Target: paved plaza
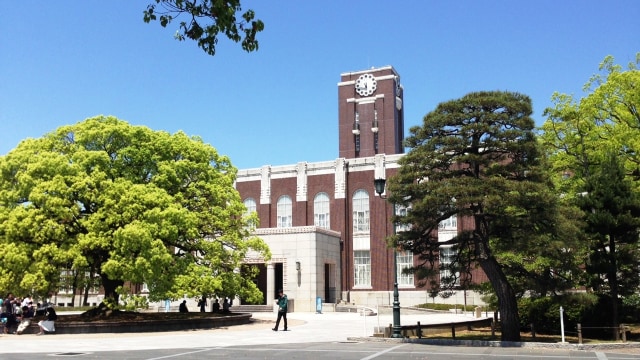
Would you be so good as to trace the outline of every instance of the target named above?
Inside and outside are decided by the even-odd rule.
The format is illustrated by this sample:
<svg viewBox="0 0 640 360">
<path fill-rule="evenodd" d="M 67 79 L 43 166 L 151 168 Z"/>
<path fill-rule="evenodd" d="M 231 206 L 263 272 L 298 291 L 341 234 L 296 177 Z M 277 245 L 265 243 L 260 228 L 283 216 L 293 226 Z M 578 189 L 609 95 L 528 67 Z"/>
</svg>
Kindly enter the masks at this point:
<svg viewBox="0 0 640 360">
<path fill-rule="evenodd" d="M 339 345 L 351 343 L 376 341 L 373 337 L 374 327 L 387 326 L 392 323 L 392 315 L 390 309 L 383 309 L 381 315 L 363 316 L 356 312 L 332 312 L 319 314 L 303 312 L 288 313 L 289 331 L 272 331 L 276 318 L 276 313 L 253 313 L 253 323 L 206 330 L 197 330 L 147 333 L 58 334 L 40 336 L 32 335 L 0 335 L 0 354 L 2 359 L 22 359 L 19 354 L 68 355 L 87 353 L 99 353 L 112 354 L 134 350 L 156 350 L 183 349 L 190 350 L 236 347 L 244 348 L 265 345 L 307 344 L 320 343 Z M 437 313 L 402 309 L 401 325 L 415 325 L 419 321 L 422 325 L 435 324 L 447 324 L 457 322 L 465 322 L 476 319 L 469 314 Z M 627 354 L 625 359 L 639 359 L 640 349 L 637 343 L 622 344 L 618 343 L 592 349 L 598 355 L 598 359 L 606 359 L 602 352 L 610 351 Z M 574 351 L 579 350 L 571 345 L 563 351 Z M 537 347 L 534 344 L 528 344 L 527 348 Z M 401 339 L 386 339 L 393 342 Z"/>
<path fill-rule="evenodd" d="M 362 316 L 358 313 L 334 312 L 318 314 L 314 313 L 295 312 L 288 314 L 289 331 L 272 331 L 276 318 L 276 313 L 253 313 L 254 322 L 250 324 L 204 330 L 146 333 L 61 334 L 39 336 L 31 335 L 0 335 L 0 353 L 44 353 L 160 349 L 212 347 L 275 344 L 329 342 L 347 342 L 350 338 L 371 337 L 376 326 L 388 326 L 392 321 L 391 312 L 372 316 Z M 422 324 L 445 323 L 473 320 L 470 315 L 425 312 L 419 313 L 403 314 L 401 320 L 403 325 L 416 324 L 419 320 Z"/>
</svg>

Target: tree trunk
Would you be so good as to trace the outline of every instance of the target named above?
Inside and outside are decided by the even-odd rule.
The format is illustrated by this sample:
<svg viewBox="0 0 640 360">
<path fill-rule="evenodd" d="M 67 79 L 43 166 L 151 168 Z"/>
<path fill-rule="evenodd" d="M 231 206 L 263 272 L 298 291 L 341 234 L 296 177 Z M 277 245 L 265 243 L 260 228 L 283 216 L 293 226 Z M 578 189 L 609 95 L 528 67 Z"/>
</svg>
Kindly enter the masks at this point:
<svg viewBox="0 0 640 360">
<path fill-rule="evenodd" d="M 521 340 L 519 318 L 516 297 L 514 292 L 507 279 L 495 258 L 489 257 L 479 261 L 480 266 L 487 276 L 498 298 L 501 324 L 501 341 L 512 341 L 517 342 Z"/>
<path fill-rule="evenodd" d="M 76 292 L 77 292 L 78 285 L 78 281 L 79 271 L 75 270 L 72 270 L 73 272 L 72 292 L 71 299 L 71 307 L 75 307 Z"/>
<path fill-rule="evenodd" d="M 102 283 L 102 286 L 104 290 L 105 299 L 110 299 L 117 304 L 119 299 L 119 295 L 116 291 L 116 289 L 124 284 L 124 281 L 120 280 L 113 280 L 108 277 L 108 275 L 101 273 L 100 275 Z"/>
</svg>

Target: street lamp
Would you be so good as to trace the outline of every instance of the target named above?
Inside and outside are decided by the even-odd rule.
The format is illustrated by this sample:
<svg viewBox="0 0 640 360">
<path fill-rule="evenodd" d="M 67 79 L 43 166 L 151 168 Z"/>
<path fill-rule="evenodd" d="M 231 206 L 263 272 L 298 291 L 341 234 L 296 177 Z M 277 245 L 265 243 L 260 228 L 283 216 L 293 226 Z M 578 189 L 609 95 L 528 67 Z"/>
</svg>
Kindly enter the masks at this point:
<svg viewBox="0 0 640 360">
<path fill-rule="evenodd" d="M 397 261 L 397 253 L 396 246 L 394 246 L 393 257 L 394 290 L 393 295 L 393 331 L 391 337 L 394 338 L 402 338 L 400 320 L 400 308 L 398 286 Z M 387 199 L 381 195 L 384 193 L 386 180 L 382 178 L 374 179 L 374 184 L 376 193 L 380 196 L 381 199 Z M 393 235 L 396 235 L 395 222 L 392 226 Z M 395 204 L 393 204 L 394 214 L 395 216 Z"/>
</svg>

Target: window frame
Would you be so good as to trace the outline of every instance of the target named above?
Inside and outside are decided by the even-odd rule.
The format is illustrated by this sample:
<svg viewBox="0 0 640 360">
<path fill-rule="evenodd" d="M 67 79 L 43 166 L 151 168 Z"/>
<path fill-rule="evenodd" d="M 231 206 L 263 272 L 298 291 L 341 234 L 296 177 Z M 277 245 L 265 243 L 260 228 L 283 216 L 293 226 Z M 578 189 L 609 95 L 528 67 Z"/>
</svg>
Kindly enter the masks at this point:
<svg viewBox="0 0 640 360">
<path fill-rule="evenodd" d="M 278 198 L 276 205 L 276 228 L 288 228 L 292 227 L 292 207 L 293 203 L 291 197 L 287 195 L 283 195 Z"/>
<path fill-rule="evenodd" d="M 330 229 L 330 199 L 329 195 L 325 192 L 320 192 L 315 195 L 314 200 L 314 225 L 321 228 Z"/>
</svg>

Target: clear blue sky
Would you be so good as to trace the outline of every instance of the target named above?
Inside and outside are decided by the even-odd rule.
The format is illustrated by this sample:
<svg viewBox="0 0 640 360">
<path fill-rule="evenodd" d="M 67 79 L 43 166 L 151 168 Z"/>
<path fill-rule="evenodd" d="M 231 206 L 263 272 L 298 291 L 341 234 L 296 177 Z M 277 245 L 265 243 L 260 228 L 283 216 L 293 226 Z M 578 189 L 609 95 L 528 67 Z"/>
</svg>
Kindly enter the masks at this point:
<svg viewBox="0 0 640 360">
<path fill-rule="evenodd" d="M 533 98 L 535 122 L 539 125 L 544 121 L 542 113 L 554 91 L 583 96 L 582 87 L 606 55 L 613 55 L 618 63 L 626 66 L 640 50 L 640 0 L 502 1 L 353 0 L 297 1 L 242 0 L 243 9 L 253 9 L 266 26 L 259 36 L 260 50 L 251 54 L 241 50 L 240 46 L 221 37 L 216 57 L 208 56 L 192 42 L 177 42 L 172 36 L 179 24 L 163 30 L 158 23 L 144 24 L 141 13 L 152 0 L 124 1 L 19 0 L 4 3 L 0 17 L 0 152 L 6 154 L 25 138 L 41 136 L 65 124 L 72 124 L 96 115 L 113 115 L 132 124 L 173 132 L 180 130 L 201 137 L 240 168 L 332 160 L 338 156 L 337 87 L 341 73 L 392 64 L 399 73 L 405 89 L 405 135 L 410 126 L 421 124 L 423 116 L 439 104 L 477 90 L 505 90 L 521 92 Z"/>
</svg>

